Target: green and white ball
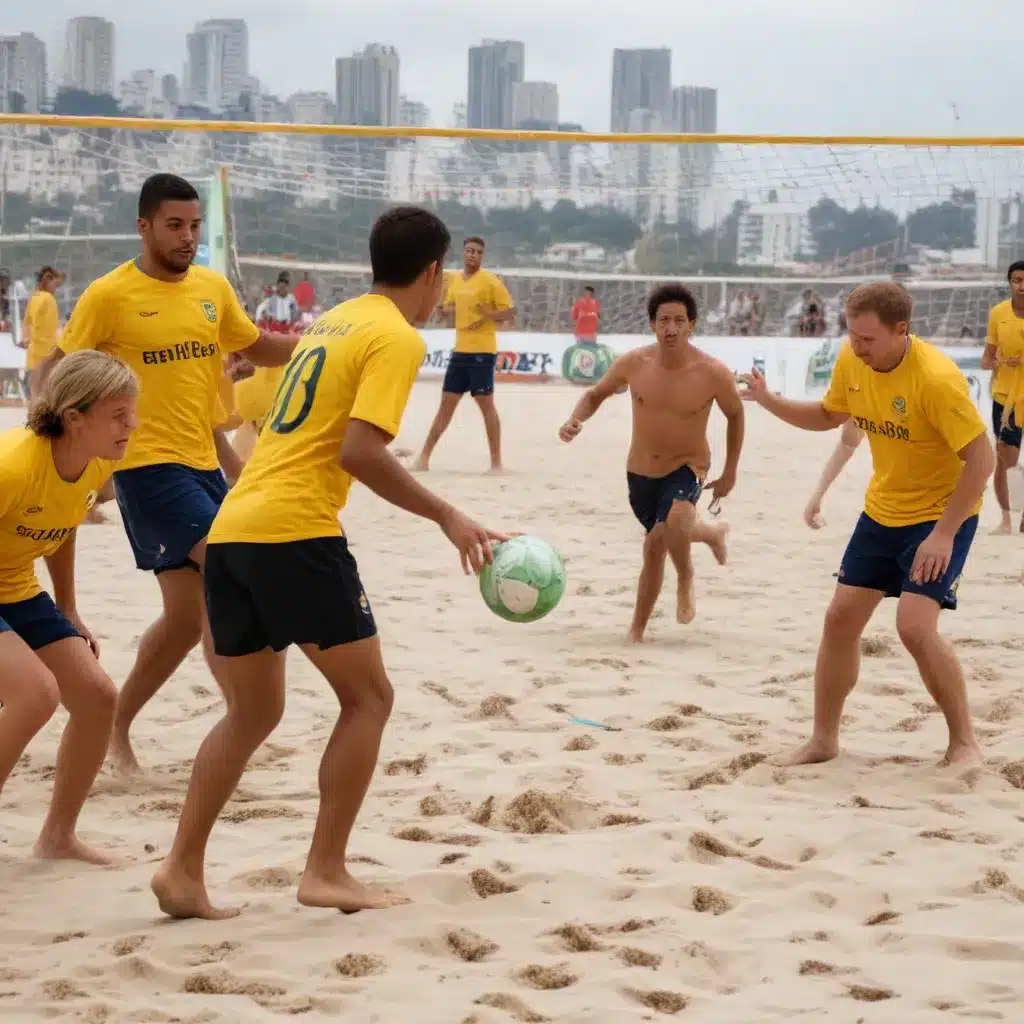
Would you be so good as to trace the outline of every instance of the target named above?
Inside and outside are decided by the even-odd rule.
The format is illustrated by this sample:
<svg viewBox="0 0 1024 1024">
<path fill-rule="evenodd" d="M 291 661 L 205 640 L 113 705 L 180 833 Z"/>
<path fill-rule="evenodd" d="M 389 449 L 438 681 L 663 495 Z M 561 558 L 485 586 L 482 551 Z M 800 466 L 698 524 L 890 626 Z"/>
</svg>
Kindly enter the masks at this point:
<svg viewBox="0 0 1024 1024">
<path fill-rule="evenodd" d="M 493 546 L 494 564 L 485 565 L 479 576 L 481 594 L 488 607 L 497 615 L 509 621 L 521 623 L 534 622 L 545 616 L 558 605 L 565 591 L 565 571 L 563 559 L 546 541 L 533 536 L 519 536 Z"/>
</svg>

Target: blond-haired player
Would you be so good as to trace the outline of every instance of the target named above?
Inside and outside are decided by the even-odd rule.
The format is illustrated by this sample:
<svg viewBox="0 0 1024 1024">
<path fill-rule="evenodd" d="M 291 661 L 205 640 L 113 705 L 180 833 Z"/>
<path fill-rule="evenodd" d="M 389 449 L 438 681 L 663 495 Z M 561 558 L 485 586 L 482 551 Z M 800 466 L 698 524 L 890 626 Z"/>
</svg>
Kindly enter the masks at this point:
<svg viewBox="0 0 1024 1024">
<path fill-rule="evenodd" d="M 914 659 L 926 687 L 944 714 L 949 732 L 946 762 L 957 765 L 980 762 L 982 756 L 971 722 L 963 672 L 951 645 L 938 633 L 940 611 L 957 607 L 959 585 L 977 527 L 983 492 L 994 465 L 994 453 L 963 374 L 948 356 L 909 332 L 913 300 L 896 282 L 878 282 L 856 288 L 845 302 L 849 337 L 841 348 L 826 396 L 818 402 L 794 401 L 769 393 L 762 375 L 755 370 L 745 377 L 749 390 L 743 395 L 789 424 L 805 430 L 830 430 L 853 420 L 869 440 L 874 470 L 861 515 L 841 561 L 838 584 L 828 609 L 815 670 L 814 726 L 810 741 L 784 763 L 801 764 L 825 761 L 837 756 L 842 708 L 859 675 L 860 636 L 882 599 L 898 597 L 897 628 L 901 641 Z"/>
</svg>

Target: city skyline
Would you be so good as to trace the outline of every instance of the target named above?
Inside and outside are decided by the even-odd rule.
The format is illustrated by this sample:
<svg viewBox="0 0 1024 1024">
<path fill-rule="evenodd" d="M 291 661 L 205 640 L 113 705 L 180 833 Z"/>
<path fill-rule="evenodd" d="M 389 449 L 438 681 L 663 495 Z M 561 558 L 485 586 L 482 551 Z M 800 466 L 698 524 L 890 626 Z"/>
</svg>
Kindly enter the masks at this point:
<svg viewBox="0 0 1024 1024">
<path fill-rule="evenodd" d="M 102 14 L 117 23 L 116 77 L 119 82 L 140 67 L 183 76 L 185 36 L 204 18 L 245 17 L 250 32 L 251 68 L 266 90 L 284 99 L 292 92 L 333 92 L 334 61 L 375 42 L 395 46 L 402 58 L 402 92 L 431 109 L 431 124 L 448 124 L 453 103 L 466 101 L 467 51 L 486 38 L 508 38 L 526 43 L 528 80 L 558 85 L 560 120 L 603 131 L 609 124 L 613 48 L 664 46 L 673 49 L 675 81 L 720 88 L 720 128 L 738 132 L 931 134 L 1014 134 L 1009 112 L 1017 61 L 1012 34 L 993 31 L 1006 8 L 996 0 L 980 0 L 965 21 L 961 4 L 938 0 L 921 19 L 919 5 L 908 0 L 867 0 L 854 11 L 838 0 L 810 4 L 779 0 L 768 13 L 750 0 L 723 0 L 712 9 L 682 13 L 661 3 L 636 4 L 626 25 L 610 0 L 552 6 L 524 0 L 509 14 L 454 0 L 438 15 L 392 0 L 381 0 L 372 11 L 345 12 L 343 19 L 322 0 L 300 0 L 286 15 L 264 3 L 223 3 L 213 9 L 185 0 L 172 10 L 143 11 L 121 1 L 106 0 Z M 17 0 L 2 28 L 3 33 L 34 32 L 48 45 L 51 65 L 57 52 L 53 28 L 67 17 L 85 13 L 74 0 L 57 0 L 42 10 Z M 879 54 L 888 38 L 897 42 L 900 59 L 887 60 Z M 301 26 L 321 25 L 316 33 Z"/>
</svg>

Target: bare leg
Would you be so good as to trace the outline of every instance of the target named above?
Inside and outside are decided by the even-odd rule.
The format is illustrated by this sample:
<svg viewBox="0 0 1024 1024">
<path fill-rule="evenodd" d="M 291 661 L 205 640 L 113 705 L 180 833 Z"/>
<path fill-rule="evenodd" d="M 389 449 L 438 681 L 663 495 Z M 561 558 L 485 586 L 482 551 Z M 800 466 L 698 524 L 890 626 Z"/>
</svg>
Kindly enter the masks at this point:
<svg viewBox="0 0 1024 1024">
<path fill-rule="evenodd" d="M 69 718 L 57 754 L 53 794 L 49 811 L 35 847 L 36 856 L 46 859 L 73 859 L 101 865 L 116 863 L 118 858 L 84 844 L 76 835 L 77 823 L 87 797 L 102 766 L 108 747 L 117 697 L 116 687 L 103 671 L 87 643 L 82 638 L 70 638 L 48 645 L 36 653 L 53 674 Z"/>
<path fill-rule="evenodd" d="M 904 593 L 900 598 L 897 613 L 897 629 L 902 642 L 915 661 L 926 687 L 945 717 L 949 732 L 949 742 L 944 762 L 958 766 L 982 764 L 983 755 L 972 725 L 963 671 L 951 645 L 937 630 L 941 607 L 933 599 L 920 594 Z"/>
<path fill-rule="evenodd" d="M 423 448 L 413 467 L 417 471 L 427 471 L 429 467 L 429 462 L 435 448 L 441 437 L 450 424 L 463 394 L 443 391 L 439 408 L 430 428 Z"/>
<path fill-rule="evenodd" d="M 659 596 L 663 584 L 666 555 L 665 532 L 665 525 L 658 524 L 645 538 L 643 550 L 643 564 L 638 581 L 635 608 L 632 623 L 627 637 L 628 643 L 639 643 L 643 641 L 646 628 Z"/>
<path fill-rule="evenodd" d="M 501 472 L 503 468 L 501 456 L 501 428 L 500 421 L 495 404 L 493 394 L 474 396 L 483 417 L 490 458 L 490 472 Z"/>
<path fill-rule="evenodd" d="M 369 909 L 383 909 L 409 902 L 408 898 L 388 889 L 359 882 L 349 873 L 346 861 L 349 838 L 375 769 L 381 738 L 391 712 L 394 694 L 382 660 L 378 636 L 322 650 L 312 645 L 303 646 L 303 652 L 330 683 L 341 704 L 341 712 L 322 759 L 319 772 L 320 805 L 308 859 L 298 890 L 298 901 L 304 905 L 334 908 L 347 912 Z"/>
<path fill-rule="evenodd" d="M 1001 441 L 996 442 L 996 464 L 993 476 L 993 487 L 1001 513 L 1000 525 L 993 529 L 992 533 L 1002 535 L 1012 533 L 1011 505 L 1009 490 L 1008 470 L 1016 464 L 1019 457 L 1019 450 L 1008 445 Z"/>
<path fill-rule="evenodd" d="M 226 700 L 225 714 L 206 737 L 196 755 L 183 809 L 171 850 L 153 878 L 152 888 L 164 913 L 176 918 L 224 919 L 238 915 L 239 908 L 215 908 L 210 901 L 206 890 L 204 866 L 208 841 L 216 820 L 237 786 L 250 758 L 278 724 L 284 709 L 284 652 L 276 653 L 269 649 L 245 657 L 229 658 L 211 655 L 211 667 Z"/>
<path fill-rule="evenodd" d="M 773 763 L 783 765 L 801 765 L 831 760 L 838 755 L 840 721 L 845 700 L 856 684 L 860 660 L 860 638 L 871 616 L 884 596 L 881 592 L 838 584 L 832 600 L 826 612 L 824 628 L 816 660 L 814 690 L 814 720 L 812 736 L 807 744 L 790 755 L 773 759 Z"/>
<path fill-rule="evenodd" d="M 135 663 L 122 688 L 118 700 L 110 752 L 115 771 L 124 774 L 134 774 L 140 770 L 129 736 L 131 725 L 141 710 L 166 682 L 200 640 L 203 617 L 203 583 L 201 575 L 191 568 L 163 572 L 157 576 L 163 599 L 163 613 L 145 632 L 139 642 Z"/>
<path fill-rule="evenodd" d="M 668 551 L 677 573 L 677 622 L 685 624 L 694 620 L 696 612 L 693 580 L 692 543 L 704 543 L 708 545 L 719 564 L 725 564 L 727 557 L 726 539 L 728 530 L 727 524 L 712 525 L 701 520 L 694 505 L 689 502 L 677 500 L 673 504 L 665 525 Z"/>
<path fill-rule="evenodd" d="M 59 692 L 52 674 L 32 650 L 12 631 L 0 632 L 0 792 L 30 741 L 50 720 L 59 703 Z"/>
</svg>

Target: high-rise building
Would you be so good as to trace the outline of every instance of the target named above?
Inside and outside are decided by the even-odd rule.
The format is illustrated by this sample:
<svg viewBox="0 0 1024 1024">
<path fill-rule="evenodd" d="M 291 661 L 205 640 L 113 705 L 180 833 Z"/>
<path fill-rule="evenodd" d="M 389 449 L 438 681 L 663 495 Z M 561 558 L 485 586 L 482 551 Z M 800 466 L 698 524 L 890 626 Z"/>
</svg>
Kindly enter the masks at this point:
<svg viewBox="0 0 1024 1024">
<path fill-rule="evenodd" d="M 247 25 L 243 19 L 216 19 L 200 23 L 186 38 L 186 62 L 184 78 L 185 102 L 218 113 L 238 103 L 249 77 L 249 46 Z"/>
<path fill-rule="evenodd" d="M 409 98 L 403 95 L 400 99 L 400 125 L 407 127 L 425 127 L 429 124 L 430 112 L 426 104 Z"/>
<path fill-rule="evenodd" d="M 363 51 L 344 58 L 337 58 L 335 72 L 336 116 L 338 124 L 391 126 L 399 124 L 401 114 L 399 85 L 400 59 L 395 47 L 371 43 Z"/>
<path fill-rule="evenodd" d="M 700 134 L 717 133 L 717 89 L 707 87 L 683 85 L 673 89 L 671 95 L 671 122 L 673 131 Z"/>
<path fill-rule="evenodd" d="M 513 87 L 513 103 L 512 126 L 517 127 L 526 123 L 549 126 L 553 129 L 558 125 L 559 101 L 557 85 L 549 82 L 526 81 L 517 83 Z"/>
<path fill-rule="evenodd" d="M 164 74 L 161 79 L 161 97 L 169 106 L 177 106 L 180 100 L 179 85 L 177 76 L 173 74 Z"/>
<path fill-rule="evenodd" d="M 73 18 L 68 21 L 65 37 L 65 52 L 63 84 L 67 87 L 99 95 L 113 95 L 115 87 L 115 27 L 113 23 L 101 17 L 86 16 Z"/>
<path fill-rule="evenodd" d="M 468 67 L 468 104 L 467 115 L 468 127 L 476 129 L 500 129 L 513 127 L 514 86 L 524 81 L 525 47 L 521 41 L 485 40 L 481 44 L 470 48 Z"/>
<path fill-rule="evenodd" d="M 0 111 L 32 113 L 38 112 L 46 101 L 47 85 L 47 57 L 45 44 L 32 33 L 23 33 L 16 36 L 0 36 Z"/>
<path fill-rule="evenodd" d="M 330 96 L 325 92 L 298 92 L 288 97 L 286 104 L 289 118 L 293 123 L 316 124 L 329 124 L 334 122 L 334 107 Z"/>
<path fill-rule="evenodd" d="M 667 48 L 651 49 L 614 49 L 613 57 L 611 115 L 611 132 L 630 132 L 628 125 L 630 112 L 638 109 L 649 110 L 658 115 L 662 124 L 667 125 L 672 117 L 671 50 Z"/>
</svg>

